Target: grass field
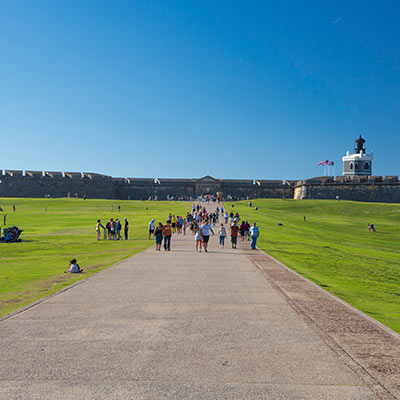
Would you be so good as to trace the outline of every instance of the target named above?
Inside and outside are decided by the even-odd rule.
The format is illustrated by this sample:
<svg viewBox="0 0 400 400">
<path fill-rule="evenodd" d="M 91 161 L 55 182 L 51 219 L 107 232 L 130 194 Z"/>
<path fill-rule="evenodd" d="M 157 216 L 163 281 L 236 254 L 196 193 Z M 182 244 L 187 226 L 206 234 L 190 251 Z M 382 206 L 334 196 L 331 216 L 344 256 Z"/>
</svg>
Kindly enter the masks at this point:
<svg viewBox="0 0 400 400">
<path fill-rule="evenodd" d="M 169 213 L 180 215 L 186 214 L 190 207 L 190 203 L 176 202 L 160 202 L 126 201 L 67 199 L 8 199 L 0 198 L 0 205 L 4 211 L 0 213 L 0 224 L 3 228 L 3 213 L 7 214 L 7 226 L 16 225 L 25 231 L 22 234 L 23 243 L 0 243 L 0 317 L 20 307 L 58 290 L 128 257 L 154 244 L 154 240 L 148 241 L 147 236 L 148 223 L 153 216 L 158 221 L 165 222 Z M 130 224 L 130 241 L 110 241 L 106 240 L 96 241 L 95 230 L 96 220 L 101 219 L 104 225 L 110 217 L 122 219 L 126 217 Z M 86 274 L 73 275 L 64 273 L 68 268 L 68 261 L 75 257 Z M 12 211 L 12 204 L 16 204 L 16 213 Z M 117 205 L 121 205 L 121 212 L 117 211 Z M 114 211 L 110 212 L 113 204 Z"/>
<path fill-rule="evenodd" d="M 277 259 L 330 292 L 400 333 L 400 205 L 349 202 L 276 200 L 253 200 L 253 206 L 257 205 L 259 210 L 250 209 L 247 202 L 234 203 L 234 212 L 238 211 L 242 218 L 259 224 L 261 231 L 258 246 Z M 147 224 L 152 217 L 164 222 L 169 213 L 184 214 L 190 207 L 190 203 L 62 199 L 0 199 L 0 204 L 7 216 L 7 226 L 16 225 L 24 229 L 23 243 L 8 244 L 0 243 L 0 316 L 71 284 L 153 245 L 153 241 L 147 240 Z M 130 241 L 95 241 L 95 223 L 99 217 L 104 224 L 110 217 L 122 219 L 126 216 L 130 223 Z M 78 276 L 64 273 L 68 266 L 68 260 L 77 257 L 79 263 L 86 273 Z M 375 223 L 376 232 L 367 232 L 367 223 Z M 12 212 L 12 204 L 16 204 L 16 213 Z M 231 204 L 226 203 L 228 210 L 232 209 Z M 119 203 L 122 211 L 116 211 Z M 307 222 L 302 219 L 306 214 Z"/>
<path fill-rule="evenodd" d="M 234 212 L 238 211 L 242 219 L 248 219 L 250 223 L 256 222 L 260 225 L 261 235 L 257 244 L 263 250 L 289 267 L 360 310 L 380 321 L 400 334 L 400 204 L 384 204 L 337 201 L 309 200 L 253 200 L 253 207 L 257 205 L 260 210 L 250 209 L 247 202 L 234 203 Z M 375 223 L 376 232 L 367 232 L 367 223 Z M 226 203 L 228 210 L 232 209 L 231 204 Z M 303 219 L 305 214 L 307 221 Z"/>
</svg>

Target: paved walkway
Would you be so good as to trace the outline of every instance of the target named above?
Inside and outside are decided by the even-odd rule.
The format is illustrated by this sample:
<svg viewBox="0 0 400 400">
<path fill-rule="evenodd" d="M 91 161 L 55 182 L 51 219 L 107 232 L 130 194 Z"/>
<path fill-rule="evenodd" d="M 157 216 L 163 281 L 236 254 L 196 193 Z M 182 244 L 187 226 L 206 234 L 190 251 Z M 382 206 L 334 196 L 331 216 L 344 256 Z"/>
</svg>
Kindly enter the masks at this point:
<svg viewBox="0 0 400 400">
<path fill-rule="evenodd" d="M 156 252 L 152 248 L 94 276 L 80 284 L 0 323 L 0 399 L 230 399 L 377 399 L 376 395 L 359 375 L 337 354 L 290 304 L 282 293 L 269 283 L 250 258 L 254 255 L 245 245 L 243 250 L 232 250 L 229 245 L 222 249 L 218 248 L 216 238 L 210 239 L 210 253 L 195 253 L 193 235 L 173 237 L 171 252 Z"/>
</svg>

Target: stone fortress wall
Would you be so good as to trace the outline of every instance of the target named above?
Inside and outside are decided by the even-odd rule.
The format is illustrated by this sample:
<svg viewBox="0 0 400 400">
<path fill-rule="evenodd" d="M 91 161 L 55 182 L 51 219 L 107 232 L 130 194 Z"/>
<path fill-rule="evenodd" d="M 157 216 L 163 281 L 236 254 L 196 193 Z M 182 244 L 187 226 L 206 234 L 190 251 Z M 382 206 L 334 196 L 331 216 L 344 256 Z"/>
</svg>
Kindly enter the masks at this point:
<svg viewBox="0 0 400 400">
<path fill-rule="evenodd" d="M 331 177 L 319 177 L 297 182 L 294 187 L 293 199 L 334 199 L 338 198 L 346 200 L 373 202 L 400 203 L 400 184 L 398 176 L 341 176 Z"/>
<path fill-rule="evenodd" d="M 184 197 L 196 197 L 201 195 L 221 193 L 225 198 L 229 196 L 236 198 L 254 198 L 267 197 L 274 198 L 293 197 L 292 183 L 280 181 L 226 180 L 213 178 L 208 176 L 200 179 L 163 179 L 141 178 L 119 178 L 93 173 L 43 171 L 0 170 L 0 197 L 66 197 L 68 192 L 72 196 L 102 199 L 119 199 L 146 200 L 150 197 L 165 200 L 169 195 L 175 198 Z"/>
<path fill-rule="evenodd" d="M 201 195 L 221 193 L 224 198 L 231 196 L 236 199 L 257 198 L 314 199 L 335 199 L 337 195 L 342 200 L 385 202 L 400 202 L 400 183 L 397 176 L 381 176 L 322 177 L 299 181 L 263 180 L 242 180 L 216 179 L 209 176 L 198 179 L 163 179 L 141 178 L 119 178 L 93 173 L 41 171 L 0 170 L 0 197 L 66 197 L 68 192 L 72 196 L 102 199 L 120 199 L 145 200 L 150 197 L 165 200 L 167 196 L 193 198 Z"/>
</svg>

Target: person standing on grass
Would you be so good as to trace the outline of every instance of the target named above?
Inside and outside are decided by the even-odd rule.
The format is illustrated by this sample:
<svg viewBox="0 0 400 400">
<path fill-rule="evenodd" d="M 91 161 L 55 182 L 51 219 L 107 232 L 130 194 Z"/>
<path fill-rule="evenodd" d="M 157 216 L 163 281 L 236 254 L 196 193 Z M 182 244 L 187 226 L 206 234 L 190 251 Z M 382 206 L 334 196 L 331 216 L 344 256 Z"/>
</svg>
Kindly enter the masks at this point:
<svg viewBox="0 0 400 400">
<path fill-rule="evenodd" d="M 231 238 L 232 248 L 235 249 L 237 248 L 237 240 L 239 229 L 239 228 L 236 222 L 233 222 L 231 225 Z"/>
<path fill-rule="evenodd" d="M 202 252 L 201 251 L 202 244 L 201 246 L 202 239 L 201 230 L 197 223 L 194 224 L 195 241 L 196 247 L 196 251 Z"/>
<path fill-rule="evenodd" d="M 152 234 L 154 234 L 155 224 L 155 219 L 153 219 L 149 222 L 148 227 L 148 239 L 150 240 Z"/>
<path fill-rule="evenodd" d="M 115 240 L 116 224 L 114 220 L 112 219 L 114 218 L 110 218 L 110 234 L 111 240 Z"/>
<path fill-rule="evenodd" d="M 129 227 L 129 223 L 126 217 L 124 220 L 124 232 L 125 240 L 128 240 L 128 233 Z"/>
<path fill-rule="evenodd" d="M 160 251 L 163 238 L 163 226 L 161 222 L 160 222 L 154 231 L 155 245 L 156 246 L 155 249 L 156 251 Z"/>
<path fill-rule="evenodd" d="M 166 225 L 163 226 L 164 243 L 164 247 L 165 251 L 170 251 L 170 246 L 172 233 L 172 229 L 170 220 L 167 220 Z"/>
<path fill-rule="evenodd" d="M 250 229 L 251 245 L 251 249 L 256 249 L 256 245 L 257 239 L 259 236 L 259 229 L 256 225 L 256 223 L 254 223 L 252 227 Z"/>
<path fill-rule="evenodd" d="M 111 237 L 111 223 L 109 220 L 106 225 L 107 235 L 107 236 L 110 241 Z"/>
<path fill-rule="evenodd" d="M 212 229 L 208 219 L 205 219 L 204 223 L 201 226 L 201 232 L 203 240 L 205 253 L 206 252 L 208 251 L 208 245 L 210 234 L 210 230 L 214 236 L 214 233 Z"/>
<path fill-rule="evenodd" d="M 115 229 L 117 240 L 122 240 L 121 234 L 122 226 L 121 222 L 118 220 L 120 219 L 116 219 L 115 228 Z"/>
<path fill-rule="evenodd" d="M 99 220 L 101 219 L 97 220 L 96 229 L 96 234 L 97 240 L 100 240 L 100 233 L 101 235 L 100 228 L 102 228 L 105 232 L 105 227 L 101 224 L 101 220 Z"/>
<path fill-rule="evenodd" d="M 17 211 L 16 210 L 16 207 L 14 203 L 13 205 L 13 212 Z"/>
<path fill-rule="evenodd" d="M 223 247 L 224 249 L 224 243 L 226 235 L 226 230 L 222 222 L 218 233 L 219 241 L 219 245 Z"/>
</svg>

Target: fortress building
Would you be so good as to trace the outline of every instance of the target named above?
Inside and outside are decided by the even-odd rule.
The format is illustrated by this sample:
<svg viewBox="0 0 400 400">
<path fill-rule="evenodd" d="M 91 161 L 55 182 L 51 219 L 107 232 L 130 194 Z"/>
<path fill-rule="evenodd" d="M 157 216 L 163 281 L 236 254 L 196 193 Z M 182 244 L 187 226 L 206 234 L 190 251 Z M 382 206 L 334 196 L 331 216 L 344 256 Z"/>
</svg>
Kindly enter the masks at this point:
<svg viewBox="0 0 400 400">
<path fill-rule="evenodd" d="M 251 179 L 245 180 L 219 179 L 209 176 L 196 179 L 130 178 L 119 178 L 93 173 L 41 171 L 0 170 L 0 197 L 68 197 L 82 197 L 102 199 L 139 200 L 155 199 L 164 200 L 172 198 L 179 199 L 188 199 L 206 195 L 218 195 L 224 199 L 270 198 L 293 199 L 337 199 L 363 201 L 400 203 L 400 183 L 397 176 L 372 176 L 372 166 L 373 154 L 367 154 L 364 146 L 365 140 L 360 136 L 357 140 L 354 154 L 347 153 L 343 158 L 343 176 L 327 176 L 298 181 L 292 180 L 269 180 Z"/>
</svg>

